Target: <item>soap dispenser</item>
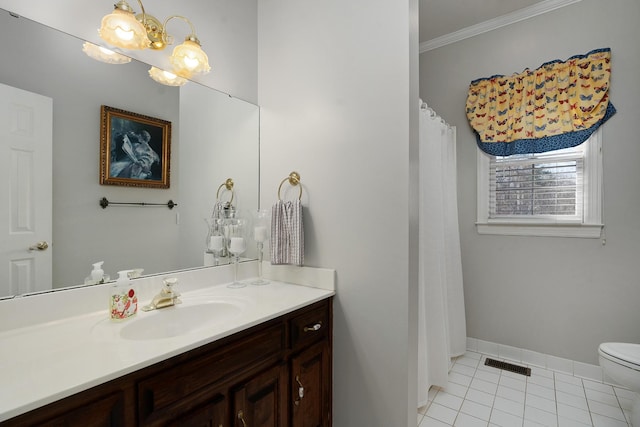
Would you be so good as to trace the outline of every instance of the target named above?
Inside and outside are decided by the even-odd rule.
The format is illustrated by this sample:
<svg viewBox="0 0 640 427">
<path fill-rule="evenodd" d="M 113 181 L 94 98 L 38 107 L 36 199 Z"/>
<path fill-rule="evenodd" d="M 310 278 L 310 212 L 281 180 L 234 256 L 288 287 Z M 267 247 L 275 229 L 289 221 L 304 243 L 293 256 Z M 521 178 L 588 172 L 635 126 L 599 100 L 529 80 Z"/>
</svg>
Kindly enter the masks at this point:
<svg viewBox="0 0 640 427">
<path fill-rule="evenodd" d="M 110 317 L 114 320 L 123 320 L 136 314 L 138 307 L 138 300 L 132 283 L 129 277 L 130 270 L 118 271 L 118 278 L 111 287 L 110 298 Z"/>
<path fill-rule="evenodd" d="M 100 284 L 104 283 L 109 280 L 109 276 L 104 274 L 104 270 L 102 269 L 103 261 L 92 264 L 93 268 L 89 276 L 85 278 L 85 284 Z"/>
<path fill-rule="evenodd" d="M 104 270 L 102 269 L 103 261 L 98 262 L 93 264 L 93 269 L 91 272 L 91 277 L 94 282 L 95 283 L 99 283 L 103 280 L 104 274 Z"/>
</svg>

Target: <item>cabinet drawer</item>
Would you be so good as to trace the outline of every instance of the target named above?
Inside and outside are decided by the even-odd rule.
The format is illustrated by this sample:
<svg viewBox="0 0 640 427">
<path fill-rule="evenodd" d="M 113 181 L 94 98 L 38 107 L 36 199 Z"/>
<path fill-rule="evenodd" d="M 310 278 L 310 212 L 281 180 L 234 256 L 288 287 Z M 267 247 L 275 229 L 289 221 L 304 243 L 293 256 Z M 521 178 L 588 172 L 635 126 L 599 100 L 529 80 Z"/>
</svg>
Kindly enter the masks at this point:
<svg viewBox="0 0 640 427">
<path fill-rule="evenodd" d="M 116 390 L 111 393 L 105 393 L 101 396 L 97 387 L 96 389 L 72 396 L 63 400 L 17 417 L 4 422 L 0 422 L 1 426 L 44 426 L 48 427 L 63 426 L 107 426 L 111 425 L 124 426 L 131 426 L 134 422 L 133 417 L 129 415 L 134 412 L 135 408 L 126 406 L 125 390 Z M 98 396 L 94 401 L 94 395 Z"/>
<path fill-rule="evenodd" d="M 151 424 L 161 419 L 171 418 L 173 414 L 182 410 L 184 405 L 191 406 L 196 405 L 211 398 L 211 391 L 213 386 L 226 380 L 240 372 L 272 358 L 277 359 L 284 350 L 284 324 L 276 324 L 268 328 L 209 352 L 201 356 L 162 371 L 152 377 L 143 380 L 138 383 L 137 390 L 140 408 L 140 425 Z"/>
<path fill-rule="evenodd" d="M 300 314 L 292 318 L 290 322 L 291 349 L 295 349 L 314 342 L 327 336 L 327 331 L 329 328 L 329 304 L 327 300 L 315 304 L 306 309 Z"/>
</svg>

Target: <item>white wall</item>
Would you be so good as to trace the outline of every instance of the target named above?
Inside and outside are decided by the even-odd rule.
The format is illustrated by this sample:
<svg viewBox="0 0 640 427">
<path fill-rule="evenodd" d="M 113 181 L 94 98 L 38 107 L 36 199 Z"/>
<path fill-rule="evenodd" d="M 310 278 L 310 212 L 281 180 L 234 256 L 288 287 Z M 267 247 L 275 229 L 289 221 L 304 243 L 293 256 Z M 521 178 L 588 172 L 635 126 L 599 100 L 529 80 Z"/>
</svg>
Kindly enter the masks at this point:
<svg viewBox="0 0 640 427">
<path fill-rule="evenodd" d="M 618 0 L 610 2 L 585 0 L 550 13 L 422 54 L 420 60 L 420 95 L 458 130 L 458 194 L 468 336 L 590 363 L 597 364 L 597 345 L 605 341 L 623 341 L 640 342 L 640 262 L 640 227 L 637 222 L 640 209 L 640 168 L 640 142 L 636 128 L 640 111 L 640 87 L 637 82 L 640 65 L 640 27 L 636 24 L 640 18 L 640 3 L 636 0 Z M 509 74 L 536 67 L 549 60 L 564 59 L 602 47 L 610 47 L 612 51 L 611 100 L 619 111 L 603 128 L 604 178 L 604 214 L 606 245 L 597 239 L 510 237 L 478 235 L 475 228 L 476 212 L 476 154 L 475 141 L 465 116 L 465 102 L 468 85 L 474 79 L 495 74 Z"/>
<path fill-rule="evenodd" d="M 162 21 L 169 16 L 175 14 L 182 15 L 190 19 L 194 25 L 199 39 L 209 58 L 212 70 L 208 75 L 194 79 L 206 85 L 245 100 L 255 103 L 257 98 L 257 0 L 238 1 L 234 0 L 198 1 L 153 0 L 144 2 L 146 12 Z M 44 0 L 0 0 L 0 7 L 61 30 L 86 40 L 101 43 L 97 33 L 102 17 L 113 10 L 114 1 L 60 0 L 56 1 Z M 167 52 L 127 52 L 127 54 L 151 64 L 167 69 L 169 65 L 167 58 L 173 46 L 169 46 Z M 174 19 L 167 24 L 169 34 L 174 36 L 176 43 L 180 43 L 190 32 L 190 26 L 182 20 Z M 142 12 L 136 0 L 128 1 L 135 11 Z"/>
<path fill-rule="evenodd" d="M 337 272 L 337 292 L 334 322 L 334 407 L 333 422 L 336 427 L 359 426 L 414 426 L 416 414 L 414 337 L 416 324 L 415 307 L 417 285 L 409 257 L 414 256 L 416 244 L 409 236 L 410 226 L 415 232 L 415 222 L 414 185 L 410 180 L 417 170 L 409 162 L 417 144 L 415 132 L 409 131 L 417 122 L 417 1 L 404 2 L 376 0 L 305 2 L 294 0 L 261 0 L 258 7 L 259 37 L 259 104 L 261 108 L 261 206 L 270 206 L 277 198 L 278 184 L 293 170 L 300 172 L 304 190 L 303 197 L 307 265 L 335 268 Z M 288 197 L 297 197 L 296 189 L 287 193 Z"/>
</svg>

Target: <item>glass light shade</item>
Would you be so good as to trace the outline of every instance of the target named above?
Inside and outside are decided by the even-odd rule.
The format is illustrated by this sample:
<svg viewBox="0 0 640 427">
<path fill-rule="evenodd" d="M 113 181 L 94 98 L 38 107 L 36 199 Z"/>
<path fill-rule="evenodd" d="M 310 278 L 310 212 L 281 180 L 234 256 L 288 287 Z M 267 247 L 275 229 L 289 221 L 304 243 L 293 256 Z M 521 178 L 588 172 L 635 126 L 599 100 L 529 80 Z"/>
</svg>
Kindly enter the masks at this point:
<svg viewBox="0 0 640 427">
<path fill-rule="evenodd" d="M 164 85 L 171 86 L 181 86 L 187 83 L 187 79 L 180 77 L 174 74 L 160 69 L 152 66 L 149 71 L 150 77 L 155 81 Z"/>
<path fill-rule="evenodd" d="M 131 60 L 131 58 L 95 44 L 86 41 L 83 45 L 83 51 L 85 54 L 93 59 L 106 63 L 113 64 L 120 64 L 129 63 Z"/>
<path fill-rule="evenodd" d="M 199 73 L 204 74 L 209 72 L 211 68 L 208 62 L 208 58 L 206 54 L 201 48 L 199 42 L 194 38 L 190 36 L 181 44 L 175 47 L 171 56 L 170 61 L 173 66 L 173 71 L 179 76 L 189 78 L 195 73 Z"/>
<path fill-rule="evenodd" d="M 101 27 L 98 31 L 100 37 L 108 43 L 123 49 L 137 50 L 141 50 L 149 47 L 150 42 L 147 36 L 147 32 L 143 24 L 136 19 L 134 13 L 117 7 L 112 13 L 104 16 L 102 20 Z"/>
</svg>

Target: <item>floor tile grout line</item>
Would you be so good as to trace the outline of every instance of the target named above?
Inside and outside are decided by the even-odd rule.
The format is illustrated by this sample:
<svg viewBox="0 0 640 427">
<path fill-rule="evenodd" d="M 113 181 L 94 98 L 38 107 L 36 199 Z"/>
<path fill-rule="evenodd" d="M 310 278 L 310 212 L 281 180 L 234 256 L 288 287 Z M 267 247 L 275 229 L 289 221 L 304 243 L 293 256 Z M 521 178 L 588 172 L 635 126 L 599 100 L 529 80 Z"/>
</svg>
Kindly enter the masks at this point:
<svg viewBox="0 0 640 427">
<path fill-rule="evenodd" d="M 556 422 L 559 427 L 560 424 L 560 416 L 559 412 L 558 399 L 556 385 L 556 374 L 553 370 L 552 373 L 551 378 L 553 383 L 554 401 L 556 412 Z"/>
<path fill-rule="evenodd" d="M 587 405 L 589 418 L 592 426 L 595 425 L 590 405 L 589 404 L 589 400 L 587 397 L 586 390 L 584 386 L 584 383 L 581 378 L 580 380 L 580 384 L 581 384 Z"/>
<path fill-rule="evenodd" d="M 525 378 L 524 391 L 510 387 L 501 383 L 501 378 L 515 379 L 519 379 L 511 375 L 506 375 L 506 371 L 499 369 L 497 383 L 477 377 L 477 375 L 480 371 L 487 372 L 493 372 L 489 370 L 480 369 L 483 360 L 489 357 L 495 357 L 472 350 L 467 352 L 479 355 L 479 358 L 469 357 L 467 358 L 478 360 L 472 376 L 459 372 L 454 372 L 459 375 L 469 378 L 468 384 L 461 384 L 451 381 L 451 383 L 464 388 L 464 396 L 452 395 L 463 400 L 461 406 L 457 411 L 452 408 L 447 408 L 456 412 L 452 426 L 455 426 L 456 422 L 461 414 L 486 422 L 483 419 L 467 413 L 462 412 L 462 405 L 467 401 L 484 406 L 486 405 L 467 399 L 470 390 L 474 390 L 480 392 L 491 395 L 492 401 L 489 413 L 489 420 L 485 423 L 490 424 L 494 412 L 499 410 L 495 407 L 497 396 L 512 403 L 522 404 L 523 411 L 521 418 L 508 411 L 502 411 L 500 412 L 518 418 L 523 426 L 526 421 L 537 422 L 534 420 L 528 420 L 526 417 L 527 399 L 534 396 L 541 399 L 550 400 L 545 397 L 541 396 L 529 392 L 529 388 L 532 384 L 545 389 L 549 389 L 542 384 L 530 383 L 529 378 Z M 622 406 L 622 388 L 618 391 L 615 385 L 603 382 L 601 384 L 611 386 L 615 399 L 618 404 L 617 407 L 608 403 L 593 399 L 594 404 L 596 403 L 619 409 L 623 414 L 625 421 L 603 414 L 591 411 L 592 405 L 590 401 L 587 397 L 587 389 L 605 394 L 609 394 L 600 389 L 587 387 L 584 378 L 561 372 L 557 372 L 552 369 L 535 365 L 533 366 L 549 372 L 550 376 L 544 375 L 538 375 L 542 378 L 548 378 L 553 384 L 552 388 L 556 413 L 552 414 L 543 409 L 532 406 L 535 410 L 542 411 L 551 415 L 555 415 L 556 425 L 560 425 L 561 418 L 566 421 L 580 422 L 571 418 L 561 417 L 559 409 L 558 391 L 577 398 L 584 397 L 591 426 L 595 426 L 594 415 L 615 421 L 625 423 L 630 427 L 627 414 Z M 502 387 L 518 393 L 523 393 L 524 397 L 523 403 L 510 398 L 506 395 L 498 396 L 498 389 Z M 495 387 L 495 391 L 491 393 L 481 389 L 472 388 L 471 384 L 476 378 L 485 382 L 490 383 Z M 436 419 L 427 415 L 428 410 L 433 404 L 438 393 L 446 390 L 438 387 L 438 389 L 431 400 L 428 400 L 425 410 L 418 425 L 420 426 L 427 417 L 432 421 Z M 564 391 L 557 388 L 557 382 L 561 382 L 568 385 L 578 386 L 582 391 L 582 397 L 565 389 Z M 584 408 L 576 406 L 571 403 L 562 403 L 566 406 L 578 410 L 584 411 Z M 568 377 L 574 378 L 578 381 L 571 381 L 559 375 L 565 375 Z M 450 372 L 458 361 L 456 360 L 451 365 Z M 531 367 L 530 365 L 524 362 L 519 362 L 519 364 Z M 589 380 L 600 385 L 600 382 L 589 379 Z M 462 363 L 460 364 L 470 368 L 469 365 Z"/>
</svg>

